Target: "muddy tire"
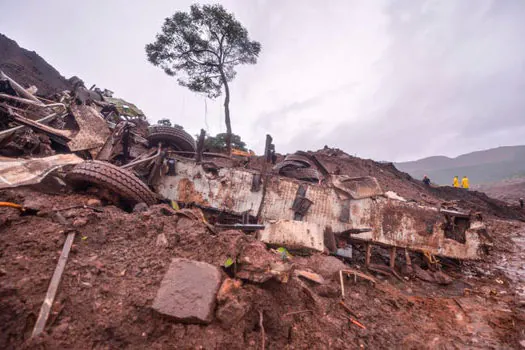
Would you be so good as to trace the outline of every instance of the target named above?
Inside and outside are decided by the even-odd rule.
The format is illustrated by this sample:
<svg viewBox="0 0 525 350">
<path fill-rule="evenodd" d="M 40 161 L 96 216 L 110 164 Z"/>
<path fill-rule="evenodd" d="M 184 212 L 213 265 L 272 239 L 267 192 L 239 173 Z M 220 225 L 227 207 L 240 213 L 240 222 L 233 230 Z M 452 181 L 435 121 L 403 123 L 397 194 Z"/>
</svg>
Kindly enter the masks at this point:
<svg viewBox="0 0 525 350">
<path fill-rule="evenodd" d="M 147 137 L 150 147 L 156 147 L 160 141 L 165 145 L 169 145 L 180 151 L 191 152 L 196 152 L 196 143 L 194 138 L 189 134 L 182 129 L 176 127 L 160 126 L 156 125 L 148 128 L 148 137 Z"/>
<path fill-rule="evenodd" d="M 66 176 L 66 180 L 75 187 L 84 187 L 88 185 L 94 185 L 108 190 L 120 196 L 122 200 L 132 205 L 138 203 L 143 202 L 149 205 L 155 204 L 157 200 L 155 194 L 138 178 L 133 173 L 106 162 L 93 160 L 94 161 L 86 161 L 75 166 Z"/>
<path fill-rule="evenodd" d="M 308 181 L 319 181 L 320 177 L 319 173 L 316 169 L 312 168 L 297 168 L 295 169 L 285 169 L 281 170 L 281 174 L 287 177 L 289 177 L 301 180 Z"/>
<path fill-rule="evenodd" d="M 291 154 L 292 155 L 287 155 L 284 160 L 285 162 L 289 161 L 298 162 L 304 164 L 303 168 L 304 167 L 314 167 L 315 165 L 306 157 L 301 155 Z"/>
</svg>

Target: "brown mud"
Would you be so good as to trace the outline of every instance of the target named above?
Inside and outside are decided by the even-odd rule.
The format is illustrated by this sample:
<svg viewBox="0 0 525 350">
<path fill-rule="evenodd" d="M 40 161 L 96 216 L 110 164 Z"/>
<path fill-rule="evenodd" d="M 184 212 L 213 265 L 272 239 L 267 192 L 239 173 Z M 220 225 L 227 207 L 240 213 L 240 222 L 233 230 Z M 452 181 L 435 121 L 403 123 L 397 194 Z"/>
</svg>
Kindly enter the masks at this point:
<svg viewBox="0 0 525 350">
<path fill-rule="evenodd" d="M 293 257 L 291 261 L 297 268 L 308 268 L 323 275 L 328 283 L 321 285 L 294 277 L 284 284 L 272 279 L 264 283 L 244 282 L 235 292 L 234 298 L 218 305 L 214 321 L 208 326 L 180 324 L 155 313 L 150 306 L 173 256 L 187 258 L 222 266 L 227 257 L 237 254 L 256 260 L 270 259 L 271 252 L 265 249 L 252 237 L 238 231 L 223 231 L 214 236 L 202 222 L 177 215 L 166 205 L 156 205 L 141 213 L 129 213 L 110 205 L 100 207 L 102 212 L 81 208 L 60 211 L 69 223 L 64 227 L 55 218 L 55 210 L 87 203 L 91 196 L 80 194 L 48 195 L 28 189 L 0 191 L 0 200 L 21 203 L 39 210 L 38 215 L 21 216 L 16 209 L 0 207 L 0 348 L 71 348 L 80 349 L 133 348 L 229 348 L 233 349 L 262 348 L 259 312 L 263 315 L 266 349 L 345 348 L 518 348 L 525 337 L 525 315 L 518 287 L 523 284 L 523 276 L 513 274 L 515 264 L 505 265 L 502 261 L 515 261 L 524 255 L 525 247 L 513 243 L 525 233 L 523 224 L 510 221 L 490 220 L 495 246 L 484 261 L 463 263 L 443 260 L 443 271 L 454 279 L 446 286 L 422 281 L 407 273 L 402 281 L 377 275 L 379 282 L 375 285 L 358 277 L 345 279 L 345 303 L 355 315 L 351 315 L 338 304 L 341 298 L 339 280 L 332 278 L 327 256 Z M 45 332 L 37 338 L 29 338 L 56 264 L 68 229 L 78 231 Z M 364 260 L 359 246 L 355 248 L 355 257 L 348 267 L 361 268 Z M 387 254 L 381 254 L 381 248 L 375 248 L 372 262 L 385 265 Z M 397 267 L 403 272 L 403 254 L 398 253 Z M 348 321 L 348 317 L 356 319 L 366 330 Z M 413 256 L 413 264 L 423 261 L 417 256 Z"/>
</svg>

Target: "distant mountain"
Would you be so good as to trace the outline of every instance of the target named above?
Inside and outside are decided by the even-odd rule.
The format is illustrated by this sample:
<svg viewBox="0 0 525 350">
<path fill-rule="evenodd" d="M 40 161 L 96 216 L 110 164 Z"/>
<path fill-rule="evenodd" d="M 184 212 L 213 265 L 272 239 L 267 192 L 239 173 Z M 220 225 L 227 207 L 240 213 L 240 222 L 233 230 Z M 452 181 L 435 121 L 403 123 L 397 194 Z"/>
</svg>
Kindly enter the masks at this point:
<svg viewBox="0 0 525 350">
<path fill-rule="evenodd" d="M 453 158 L 442 156 L 436 156 L 425 158 L 415 161 L 395 163 L 395 166 L 400 170 L 408 173 L 413 177 L 420 180 L 425 174 L 429 176 L 432 182 L 443 185 L 447 185 L 452 183 L 452 179 L 456 174 L 461 179 L 464 175 L 468 176 L 471 184 L 476 184 L 496 182 L 515 177 L 525 176 L 525 146 L 505 146 L 466 154 Z"/>
<path fill-rule="evenodd" d="M 28 87 L 34 84 L 38 89 L 37 94 L 44 96 L 65 90 L 71 90 L 69 82 L 54 68 L 35 52 L 20 47 L 15 41 L 0 33 L 0 70 L 1 70 L 24 87 Z"/>
</svg>

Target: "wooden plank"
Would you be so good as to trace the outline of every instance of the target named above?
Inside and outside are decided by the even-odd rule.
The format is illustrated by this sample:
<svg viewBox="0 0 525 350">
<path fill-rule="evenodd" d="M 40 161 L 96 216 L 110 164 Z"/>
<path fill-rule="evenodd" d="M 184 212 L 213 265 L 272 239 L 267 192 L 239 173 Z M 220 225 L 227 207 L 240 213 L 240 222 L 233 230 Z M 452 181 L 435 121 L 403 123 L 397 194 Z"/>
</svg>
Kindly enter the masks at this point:
<svg viewBox="0 0 525 350">
<path fill-rule="evenodd" d="M 390 248 L 390 268 L 395 268 L 396 251 L 396 247 L 395 246 Z"/>
<path fill-rule="evenodd" d="M 32 333 L 32 337 L 38 336 L 44 329 L 52 306 L 55 298 L 56 294 L 69 254 L 73 241 L 75 237 L 75 231 L 68 233 L 64 246 L 50 283 L 43 303 L 41 307 L 39 315 Z"/>
<path fill-rule="evenodd" d="M 370 243 L 366 243 L 365 263 L 365 267 L 366 266 L 368 267 L 370 264 L 372 248 L 372 245 Z"/>
</svg>

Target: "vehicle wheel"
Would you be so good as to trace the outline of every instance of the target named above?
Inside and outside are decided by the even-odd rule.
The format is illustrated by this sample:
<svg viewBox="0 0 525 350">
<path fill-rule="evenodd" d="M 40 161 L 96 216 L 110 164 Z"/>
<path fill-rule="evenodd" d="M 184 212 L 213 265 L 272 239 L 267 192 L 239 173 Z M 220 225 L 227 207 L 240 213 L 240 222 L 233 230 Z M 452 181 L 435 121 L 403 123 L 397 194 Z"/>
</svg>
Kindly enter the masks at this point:
<svg viewBox="0 0 525 350">
<path fill-rule="evenodd" d="M 148 136 L 147 138 L 151 147 L 156 147 L 159 142 L 170 145 L 176 149 L 176 150 L 188 152 L 196 152 L 196 143 L 193 137 L 182 129 L 181 128 L 155 125 L 148 128 Z"/>
<path fill-rule="evenodd" d="M 108 190 L 115 193 L 120 196 L 122 200 L 132 205 L 141 202 L 151 205 L 156 203 L 156 195 L 138 178 L 133 173 L 106 162 L 94 160 L 90 161 L 86 161 L 75 166 L 66 176 L 66 180 L 74 186 L 80 188 L 91 184 Z"/>
</svg>

